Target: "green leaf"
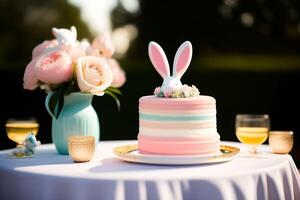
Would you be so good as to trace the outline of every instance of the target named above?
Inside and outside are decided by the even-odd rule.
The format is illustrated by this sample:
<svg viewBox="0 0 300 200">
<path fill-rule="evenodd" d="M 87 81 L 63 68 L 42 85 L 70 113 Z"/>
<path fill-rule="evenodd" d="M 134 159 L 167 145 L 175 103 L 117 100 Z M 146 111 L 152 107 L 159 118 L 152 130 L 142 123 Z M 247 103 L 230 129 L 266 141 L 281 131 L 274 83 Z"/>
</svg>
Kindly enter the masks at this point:
<svg viewBox="0 0 300 200">
<path fill-rule="evenodd" d="M 56 119 L 58 119 L 59 116 L 63 107 L 64 103 L 64 95 L 67 88 L 66 86 L 63 86 L 55 90 L 50 98 L 49 103 L 49 108 L 50 110 L 53 114 Z"/>
<path fill-rule="evenodd" d="M 117 94 L 122 95 L 122 93 L 118 88 L 112 87 L 108 87 L 110 88 L 106 89 L 112 92 Z"/>
<path fill-rule="evenodd" d="M 57 104 L 58 104 L 59 97 L 57 93 L 55 91 L 50 98 L 49 101 L 49 108 L 52 114 L 56 117 L 54 113 L 55 113 L 55 109 Z"/>
<path fill-rule="evenodd" d="M 61 92 L 59 95 L 58 104 L 57 109 L 54 110 L 57 112 L 54 112 L 54 116 L 55 116 L 57 120 L 62 110 L 64 103 L 64 92 Z"/>
<path fill-rule="evenodd" d="M 118 109 L 119 111 L 120 109 L 120 102 L 118 98 L 113 92 L 109 90 L 105 90 L 104 92 L 112 97 L 115 101 L 117 105 Z"/>
</svg>

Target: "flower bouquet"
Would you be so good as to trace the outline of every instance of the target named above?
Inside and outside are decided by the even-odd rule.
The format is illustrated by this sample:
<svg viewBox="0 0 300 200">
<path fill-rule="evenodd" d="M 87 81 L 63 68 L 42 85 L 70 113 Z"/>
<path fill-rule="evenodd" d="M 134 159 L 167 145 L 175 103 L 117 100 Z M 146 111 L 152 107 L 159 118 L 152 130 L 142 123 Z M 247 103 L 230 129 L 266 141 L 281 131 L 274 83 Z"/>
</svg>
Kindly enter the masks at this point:
<svg viewBox="0 0 300 200">
<path fill-rule="evenodd" d="M 114 52 L 114 48 L 110 36 L 107 31 L 95 38 L 91 44 L 86 38 L 78 42 L 76 29 L 73 25 L 70 29 L 61 29 L 53 28 L 52 32 L 55 38 L 51 40 L 47 40 L 35 47 L 32 52 L 32 60 L 27 66 L 24 75 L 24 88 L 30 90 L 34 90 L 39 87 L 40 88 L 54 93 L 50 101 L 50 108 L 57 119 L 63 106 L 63 96 L 75 92 L 90 93 L 98 96 L 102 96 L 106 93 L 110 95 L 116 100 L 119 106 L 119 102 L 115 94 L 121 94 L 117 88 L 121 87 L 126 81 L 125 73 L 116 60 L 112 58 Z M 56 105 L 58 105 L 58 109 L 54 110 Z"/>
<path fill-rule="evenodd" d="M 116 60 L 112 58 L 114 51 L 114 47 L 108 33 L 102 34 L 95 38 L 91 44 L 86 38 L 78 42 L 76 29 L 73 25 L 70 29 L 62 29 L 52 28 L 54 39 L 45 41 L 34 48 L 32 54 L 32 59 L 25 69 L 23 85 L 25 89 L 32 90 L 40 88 L 48 93 L 45 104 L 47 110 L 52 117 L 52 139 L 58 152 L 62 154 L 68 154 L 68 137 L 72 135 L 88 135 L 95 136 L 95 141 L 98 142 L 100 134 L 99 120 L 97 114 L 91 104 L 92 99 L 94 95 L 101 96 L 106 93 L 110 95 L 119 103 L 117 96 L 121 92 L 117 89 L 122 86 L 126 80 L 125 73 L 121 68 Z"/>
</svg>

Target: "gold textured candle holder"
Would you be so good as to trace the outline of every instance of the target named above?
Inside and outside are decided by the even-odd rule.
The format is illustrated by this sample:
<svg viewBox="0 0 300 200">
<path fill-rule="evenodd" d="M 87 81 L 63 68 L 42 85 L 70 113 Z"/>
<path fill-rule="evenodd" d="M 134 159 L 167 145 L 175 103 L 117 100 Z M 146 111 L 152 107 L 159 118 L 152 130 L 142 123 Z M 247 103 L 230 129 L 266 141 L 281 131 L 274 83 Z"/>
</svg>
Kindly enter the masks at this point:
<svg viewBox="0 0 300 200">
<path fill-rule="evenodd" d="M 91 160 L 95 151 L 95 137 L 93 136 L 69 136 L 68 139 L 68 146 L 69 154 L 75 163 L 76 162 L 87 162 Z"/>
<path fill-rule="evenodd" d="M 293 132 L 291 131 L 270 131 L 269 134 L 269 144 L 273 153 L 282 154 L 287 154 L 292 150 L 293 144 Z"/>
</svg>

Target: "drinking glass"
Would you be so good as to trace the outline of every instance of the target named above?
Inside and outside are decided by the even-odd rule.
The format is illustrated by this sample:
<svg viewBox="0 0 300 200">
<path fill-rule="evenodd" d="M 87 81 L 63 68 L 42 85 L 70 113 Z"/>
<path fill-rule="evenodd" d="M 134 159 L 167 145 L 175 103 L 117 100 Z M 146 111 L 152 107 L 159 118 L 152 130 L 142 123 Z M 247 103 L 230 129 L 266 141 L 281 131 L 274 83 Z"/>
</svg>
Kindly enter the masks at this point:
<svg viewBox="0 0 300 200">
<path fill-rule="evenodd" d="M 270 131 L 269 134 L 269 144 L 273 153 L 282 154 L 287 154 L 292 150 L 294 141 L 293 138 L 293 131 Z"/>
<path fill-rule="evenodd" d="M 34 118 L 12 118 L 8 119 L 5 125 L 8 138 L 13 141 L 17 143 L 16 150 L 12 152 L 12 155 L 16 157 L 25 157 L 24 150 L 23 142 L 29 134 L 33 134 L 36 136 L 38 132 L 39 126 L 38 121 Z"/>
<path fill-rule="evenodd" d="M 261 114 L 256 115 L 248 114 L 239 114 L 237 115 L 236 116 L 236 135 L 238 139 L 240 142 L 249 146 L 249 152 L 252 154 L 257 154 L 258 152 L 258 147 L 266 141 L 268 137 L 268 133 L 270 128 L 270 119 L 268 115 L 266 114 Z"/>
<path fill-rule="evenodd" d="M 95 151 L 95 136 L 78 136 L 74 135 L 68 137 L 68 148 L 69 154 L 75 163 L 76 162 L 87 162 L 91 160 Z"/>
</svg>

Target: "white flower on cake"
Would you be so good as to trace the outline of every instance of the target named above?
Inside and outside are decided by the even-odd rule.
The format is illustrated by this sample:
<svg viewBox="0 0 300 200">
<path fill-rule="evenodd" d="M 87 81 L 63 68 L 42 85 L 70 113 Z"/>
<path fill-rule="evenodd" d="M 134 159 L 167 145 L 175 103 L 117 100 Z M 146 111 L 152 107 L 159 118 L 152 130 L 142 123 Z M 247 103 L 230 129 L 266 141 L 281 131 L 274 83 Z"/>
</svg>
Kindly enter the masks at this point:
<svg viewBox="0 0 300 200">
<path fill-rule="evenodd" d="M 179 47 L 177 51 L 174 59 L 172 75 L 170 74 L 170 70 L 168 61 L 166 56 L 162 48 L 157 43 L 153 42 L 149 42 L 148 53 L 151 61 L 154 67 L 164 80 L 162 86 L 155 89 L 154 94 L 159 97 L 183 98 L 190 97 L 198 96 L 200 94 L 198 89 L 194 86 L 182 85 L 180 80 L 183 75 L 189 66 L 192 56 L 192 46 L 190 42 L 186 41 Z"/>
<path fill-rule="evenodd" d="M 180 87 L 180 88 L 172 90 L 170 94 L 167 97 L 160 87 L 155 88 L 154 93 L 156 96 L 161 97 L 181 98 L 183 98 L 199 96 L 200 94 L 199 90 L 193 85 L 191 86 L 189 86 L 185 84 Z"/>
</svg>

